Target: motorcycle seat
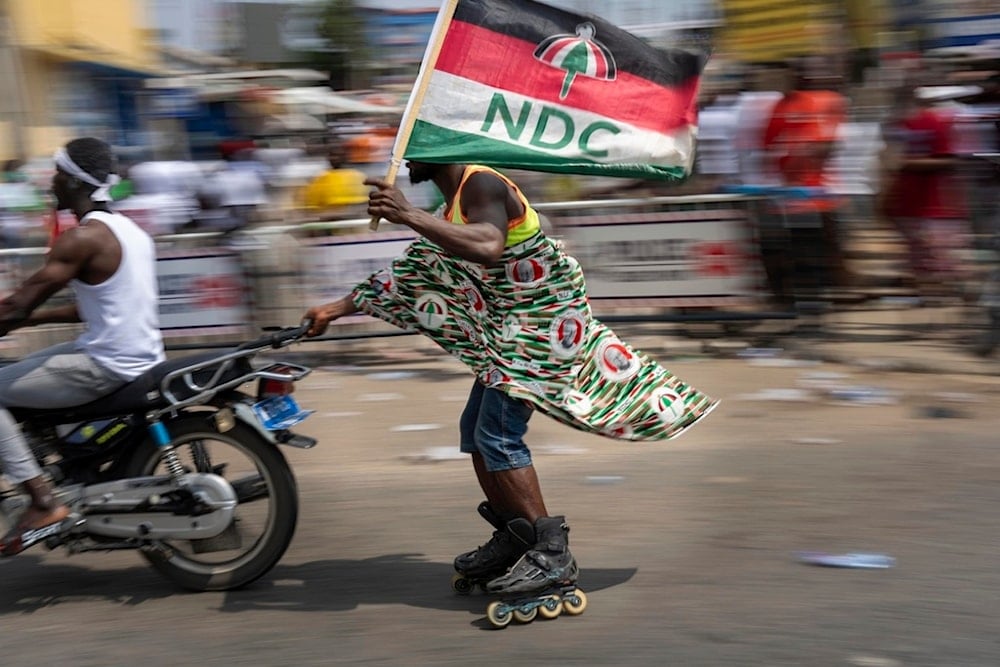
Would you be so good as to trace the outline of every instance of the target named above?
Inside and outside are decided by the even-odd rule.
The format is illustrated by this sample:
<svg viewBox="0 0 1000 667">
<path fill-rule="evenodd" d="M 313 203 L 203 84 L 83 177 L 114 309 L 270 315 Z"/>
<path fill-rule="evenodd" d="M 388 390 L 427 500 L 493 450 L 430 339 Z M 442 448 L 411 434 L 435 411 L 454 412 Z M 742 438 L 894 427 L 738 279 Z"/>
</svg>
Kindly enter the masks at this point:
<svg viewBox="0 0 1000 667">
<path fill-rule="evenodd" d="M 52 408 L 9 407 L 10 412 L 19 421 L 49 416 L 58 417 L 53 423 L 70 423 L 117 415 L 138 413 L 167 406 L 169 401 L 161 394 L 161 383 L 168 374 L 186 367 L 205 364 L 206 366 L 191 373 L 192 381 L 200 387 L 210 380 L 219 365 L 209 364 L 213 359 L 222 357 L 236 350 L 222 350 L 188 355 L 164 361 L 107 395 L 80 406 Z M 253 373 L 248 356 L 232 359 L 231 366 L 218 379 L 217 384 L 223 384 Z M 186 384 L 180 376 L 172 381 L 168 389 L 177 400 L 185 400 L 195 395 L 196 391 Z"/>
</svg>

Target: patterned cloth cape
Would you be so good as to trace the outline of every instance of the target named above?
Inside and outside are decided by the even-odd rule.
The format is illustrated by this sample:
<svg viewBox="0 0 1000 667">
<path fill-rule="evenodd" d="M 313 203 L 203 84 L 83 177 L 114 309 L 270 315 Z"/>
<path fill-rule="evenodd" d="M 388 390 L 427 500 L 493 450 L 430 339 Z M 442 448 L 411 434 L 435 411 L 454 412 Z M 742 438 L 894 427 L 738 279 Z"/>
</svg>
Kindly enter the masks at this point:
<svg viewBox="0 0 1000 667">
<path fill-rule="evenodd" d="M 674 438 L 710 412 L 718 402 L 689 385 L 651 359 L 622 341 L 610 328 L 593 317 L 586 294 L 584 275 L 577 261 L 542 232 L 506 250 L 497 265 L 489 267 L 456 258 L 425 238 L 416 241 L 394 262 L 355 287 L 350 297 L 361 311 L 404 329 L 425 335 L 469 367 L 486 386 L 497 388 L 572 427 L 620 440 L 650 441 Z"/>
</svg>

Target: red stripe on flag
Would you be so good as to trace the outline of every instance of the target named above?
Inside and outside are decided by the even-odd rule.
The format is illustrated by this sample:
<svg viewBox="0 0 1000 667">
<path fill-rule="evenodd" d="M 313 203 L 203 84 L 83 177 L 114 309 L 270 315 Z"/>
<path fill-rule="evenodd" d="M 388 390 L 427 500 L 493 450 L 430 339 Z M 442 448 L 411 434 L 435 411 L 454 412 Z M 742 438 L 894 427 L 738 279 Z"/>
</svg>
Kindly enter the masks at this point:
<svg viewBox="0 0 1000 667">
<path fill-rule="evenodd" d="M 605 81 L 581 75 L 575 77 L 567 97 L 561 101 L 559 96 L 567 71 L 537 61 L 532 53 L 537 45 L 460 21 L 452 21 L 445 36 L 435 69 L 493 87 L 542 101 L 587 111 L 644 129 L 666 133 L 696 123 L 696 108 L 698 81 L 696 77 L 676 88 L 663 86 L 619 70 L 615 81 Z"/>
</svg>

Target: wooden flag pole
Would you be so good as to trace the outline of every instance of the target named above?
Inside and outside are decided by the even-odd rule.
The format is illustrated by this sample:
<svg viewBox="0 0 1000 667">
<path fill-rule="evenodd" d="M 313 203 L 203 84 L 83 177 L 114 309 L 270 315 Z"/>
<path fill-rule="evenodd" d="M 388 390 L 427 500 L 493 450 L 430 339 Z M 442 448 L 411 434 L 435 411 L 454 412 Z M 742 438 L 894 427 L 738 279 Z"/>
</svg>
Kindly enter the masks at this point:
<svg viewBox="0 0 1000 667">
<path fill-rule="evenodd" d="M 422 103 L 446 33 L 459 0 L 444 0 L 435 22 L 415 85 L 407 104 L 403 119 L 394 142 L 389 166 L 384 180 L 391 185 L 395 183 L 399 167 L 416 121 L 417 113 Z M 369 223 L 370 230 L 377 231 L 379 224 L 379 217 L 373 216 Z"/>
</svg>

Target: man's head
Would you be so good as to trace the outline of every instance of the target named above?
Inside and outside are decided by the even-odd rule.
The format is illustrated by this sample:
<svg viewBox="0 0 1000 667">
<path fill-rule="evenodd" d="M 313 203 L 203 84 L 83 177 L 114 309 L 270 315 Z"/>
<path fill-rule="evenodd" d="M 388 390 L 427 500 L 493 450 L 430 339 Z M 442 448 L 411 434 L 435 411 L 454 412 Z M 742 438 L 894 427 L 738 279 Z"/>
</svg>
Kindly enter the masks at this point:
<svg viewBox="0 0 1000 667">
<path fill-rule="evenodd" d="M 23 170 L 23 162 L 17 159 L 12 159 L 5 162 L 3 166 L 3 182 L 20 182 L 26 180 Z"/>
<path fill-rule="evenodd" d="M 56 170 L 52 183 L 52 190 L 60 210 L 72 208 L 82 199 L 89 198 L 95 202 L 111 201 L 106 189 L 117 182 L 114 157 L 109 145 L 99 139 L 87 137 L 73 140 L 55 154 Z"/>
<path fill-rule="evenodd" d="M 837 69 L 837 62 L 830 57 L 817 55 L 811 55 L 791 59 L 786 63 L 791 76 L 791 85 L 794 90 L 836 90 L 842 81 Z"/>
<path fill-rule="evenodd" d="M 433 179 L 443 165 L 416 161 L 408 161 L 407 166 L 409 170 L 409 179 L 412 184 L 417 184 L 428 181 Z"/>
<path fill-rule="evenodd" d="M 347 160 L 347 152 L 345 147 L 339 143 L 334 143 L 329 146 L 326 155 L 328 163 L 332 169 L 339 169 L 343 167 Z"/>
</svg>

